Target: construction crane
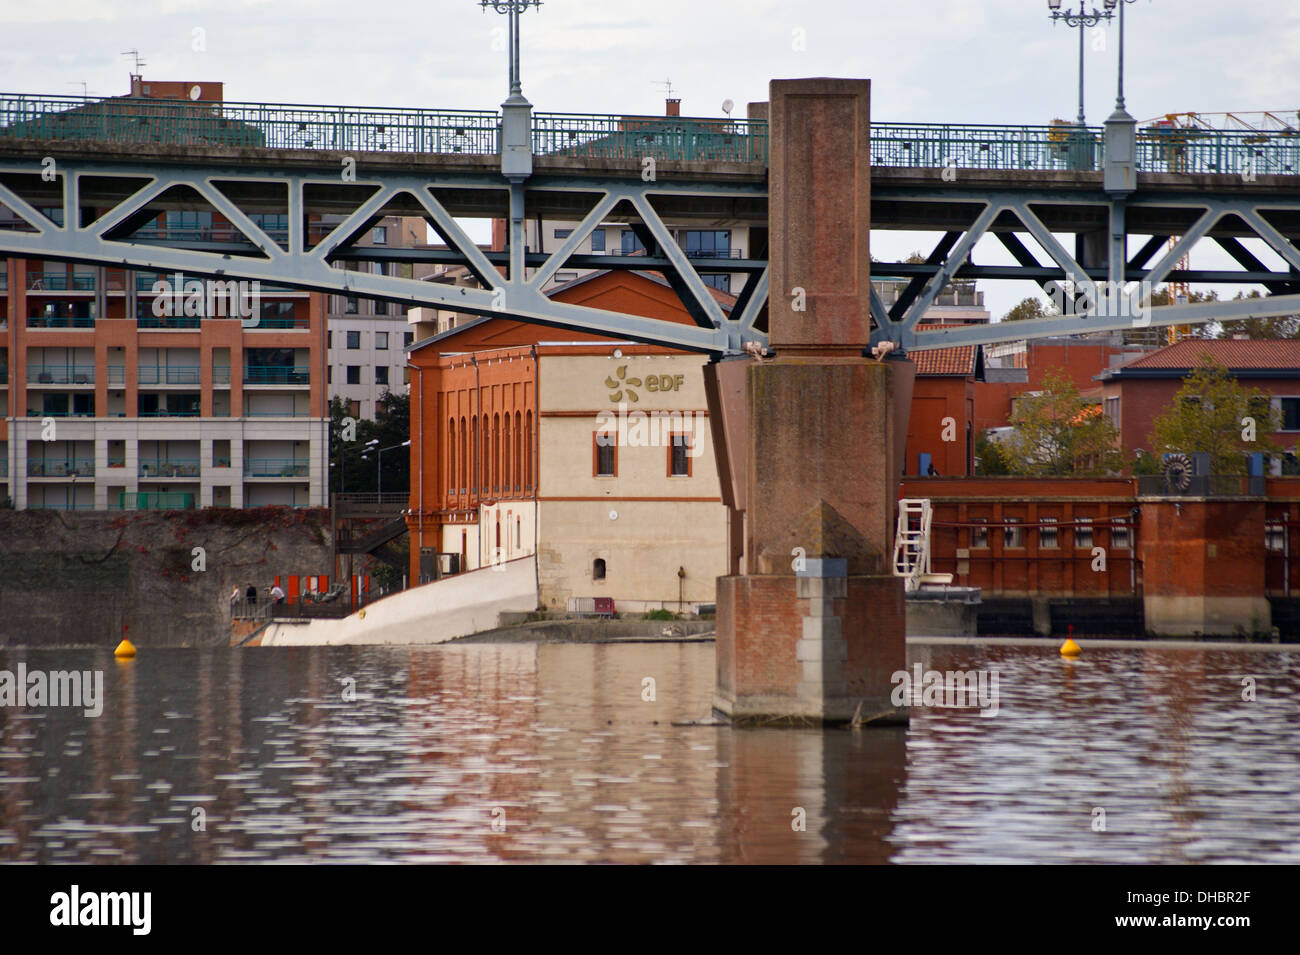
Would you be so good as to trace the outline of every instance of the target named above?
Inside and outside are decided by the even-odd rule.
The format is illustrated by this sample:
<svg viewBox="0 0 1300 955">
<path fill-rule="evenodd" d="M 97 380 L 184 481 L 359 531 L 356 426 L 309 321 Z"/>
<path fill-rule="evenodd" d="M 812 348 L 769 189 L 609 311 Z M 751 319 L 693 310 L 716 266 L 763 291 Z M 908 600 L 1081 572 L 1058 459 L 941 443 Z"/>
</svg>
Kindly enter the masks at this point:
<svg viewBox="0 0 1300 955">
<path fill-rule="evenodd" d="M 1193 138 L 1198 133 L 1228 132 L 1253 134 L 1242 139 L 1243 144 L 1262 144 L 1274 139 L 1300 136 L 1300 110 L 1260 110 L 1207 113 L 1193 112 L 1170 113 L 1142 124 L 1144 128 L 1167 136 L 1182 131 L 1184 138 Z M 1171 305 L 1190 301 L 1190 287 L 1185 281 L 1172 281 L 1167 284 Z M 1171 325 L 1166 328 L 1166 340 L 1168 345 L 1193 336 L 1192 327 Z M 1186 253 L 1175 266 L 1176 270 L 1182 272 L 1190 271 L 1190 256 Z M 1170 157 L 1172 171 L 1178 171 L 1178 163 L 1186 158 L 1183 152 L 1175 152 Z M 1180 237 L 1170 236 L 1168 246 L 1172 251 Z"/>
</svg>

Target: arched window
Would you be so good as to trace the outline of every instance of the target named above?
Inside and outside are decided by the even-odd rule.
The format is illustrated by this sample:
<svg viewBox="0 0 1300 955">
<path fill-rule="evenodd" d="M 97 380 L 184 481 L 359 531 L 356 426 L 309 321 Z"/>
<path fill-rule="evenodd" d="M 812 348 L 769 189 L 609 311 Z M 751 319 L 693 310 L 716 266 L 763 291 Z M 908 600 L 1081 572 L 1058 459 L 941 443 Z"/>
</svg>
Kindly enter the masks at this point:
<svg viewBox="0 0 1300 955">
<path fill-rule="evenodd" d="M 531 410 L 527 412 L 525 434 L 525 450 L 524 454 L 525 462 L 525 483 L 528 489 L 533 489 L 537 483 L 535 474 L 536 464 L 534 450 L 535 446 L 533 438 L 533 414 Z"/>
<path fill-rule="evenodd" d="M 446 485 L 448 494 L 455 494 L 457 473 L 456 468 L 456 449 L 457 437 L 455 420 L 451 419 L 448 424 L 448 433 L 446 450 L 447 460 Z"/>
<path fill-rule="evenodd" d="M 510 415 L 507 411 L 503 418 L 502 447 L 502 465 L 501 470 L 502 492 L 506 494 L 511 493 L 511 440 Z"/>
<path fill-rule="evenodd" d="M 606 563 L 604 559 L 600 558 L 596 558 L 593 562 L 592 571 L 592 580 L 603 580 L 606 576 Z"/>
<path fill-rule="evenodd" d="M 493 492 L 500 492 L 500 447 L 501 443 L 500 424 L 500 414 L 494 414 L 492 420 L 491 470 L 491 485 Z"/>
<path fill-rule="evenodd" d="M 469 453 L 466 418 L 460 417 L 460 462 L 458 488 L 459 492 L 463 494 L 468 486 L 468 469 Z"/>
<path fill-rule="evenodd" d="M 478 484 L 479 474 L 478 467 L 479 453 L 479 442 L 478 421 L 477 417 L 470 421 L 470 457 L 471 461 L 468 484 L 477 495 L 479 489 Z"/>
<path fill-rule="evenodd" d="M 488 414 L 483 414 L 481 421 L 481 447 L 478 454 L 479 468 L 480 494 L 486 494 L 491 485 L 490 465 L 491 461 L 491 435 L 490 431 L 491 425 Z"/>
<path fill-rule="evenodd" d="M 513 486 L 516 492 L 522 491 L 523 482 L 522 478 L 521 437 L 521 414 L 516 410 L 514 427 L 515 441 L 513 460 L 514 466 Z"/>
</svg>

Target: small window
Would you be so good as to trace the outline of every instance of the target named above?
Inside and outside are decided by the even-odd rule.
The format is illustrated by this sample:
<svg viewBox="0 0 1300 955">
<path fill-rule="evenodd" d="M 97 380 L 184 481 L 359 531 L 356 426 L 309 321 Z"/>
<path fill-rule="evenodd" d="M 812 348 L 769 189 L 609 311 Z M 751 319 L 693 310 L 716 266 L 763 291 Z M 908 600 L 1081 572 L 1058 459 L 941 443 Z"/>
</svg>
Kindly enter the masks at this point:
<svg viewBox="0 0 1300 955">
<path fill-rule="evenodd" d="M 361 331 L 346 331 L 346 348 L 352 350 L 361 348 Z"/>
<path fill-rule="evenodd" d="M 333 335 L 332 331 L 327 331 L 327 349 L 333 349 Z"/>
<path fill-rule="evenodd" d="M 591 248 L 593 252 L 606 252 L 606 232 L 602 229 L 596 229 L 591 236 Z"/>
<path fill-rule="evenodd" d="M 373 229 L 372 238 L 373 245 L 383 245 L 387 244 L 387 227 L 380 226 Z"/>
<path fill-rule="evenodd" d="M 327 366 L 327 384 L 332 384 L 332 365 Z"/>
<path fill-rule="evenodd" d="M 606 560 L 599 558 L 593 559 L 592 572 L 592 580 L 604 580 L 606 576 Z"/>
<path fill-rule="evenodd" d="M 352 385 L 360 385 L 361 370 L 361 366 L 352 365 L 346 367 L 346 383 Z"/>
<path fill-rule="evenodd" d="M 572 235 L 573 231 L 572 229 L 554 229 L 554 237 L 557 239 L 567 239 Z"/>
<path fill-rule="evenodd" d="M 1042 518 L 1039 530 L 1039 546 L 1043 549 L 1057 549 L 1059 545 L 1057 522 L 1056 518 Z"/>
<path fill-rule="evenodd" d="M 1111 545 L 1112 549 L 1129 549 L 1131 546 L 1130 525 L 1122 518 L 1118 518 L 1112 521 L 1111 532 Z"/>
<path fill-rule="evenodd" d="M 1093 546 L 1093 529 L 1090 521 L 1082 521 L 1076 524 L 1074 534 L 1074 544 L 1075 548 L 1091 549 Z"/>
<path fill-rule="evenodd" d="M 987 519 L 979 518 L 975 520 L 975 525 L 971 529 L 971 543 L 970 545 L 972 549 L 986 549 L 988 546 L 988 536 Z"/>
<path fill-rule="evenodd" d="M 1282 430 L 1287 431 L 1300 431 L 1300 398 L 1284 398 L 1280 399 L 1281 406 Z"/>
<path fill-rule="evenodd" d="M 403 372 L 403 385 L 409 385 L 410 381 L 410 366 L 404 366 L 402 370 Z"/>
<path fill-rule="evenodd" d="M 560 284 L 566 284 L 575 281 L 578 276 L 576 272 L 561 272 L 556 274 L 555 281 Z"/>
<path fill-rule="evenodd" d="M 410 346 L 413 342 L 414 338 L 414 333 L 410 332 L 404 332 L 403 335 L 403 343 L 404 347 Z"/>
<path fill-rule="evenodd" d="M 385 331 L 375 331 L 375 350 L 388 350 L 389 333 Z"/>
<path fill-rule="evenodd" d="M 345 305 L 344 312 L 350 314 L 358 314 L 358 299 L 354 296 L 347 296 L 345 299 Z"/>
<path fill-rule="evenodd" d="M 599 477 L 617 477 L 617 434 L 609 432 L 596 432 L 594 436 L 594 476 Z"/>
<path fill-rule="evenodd" d="M 673 477 L 691 477 L 691 459 L 690 455 L 691 443 L 691 435 L 684 433 L 672 433 L 671 438 L 671 444 L 669 449 L 668 476 Z"/>
<path fill-rule="evenodd" d="M 1266 523 L 1265 540 L 1265 545 L 1267 550 L 1279 553 L 1285 551 L 1285 527 L 1284 523 L 1271 521 Z"/>
<path fill-rule="evenodd" d="M 1004 522 L 1004 547 L 1012 549 L 1023 548 L 1023 528 L 1019 526 L 1023 520 L 1018 517 L 1005 517 Z"/>
<path fill-rule="evenodd" d="M 389 385 L 389 368 L 386 366 L 376 366 L 374 370 L 375 374 L 375 384 L 380 385 Z"/>
</svg>

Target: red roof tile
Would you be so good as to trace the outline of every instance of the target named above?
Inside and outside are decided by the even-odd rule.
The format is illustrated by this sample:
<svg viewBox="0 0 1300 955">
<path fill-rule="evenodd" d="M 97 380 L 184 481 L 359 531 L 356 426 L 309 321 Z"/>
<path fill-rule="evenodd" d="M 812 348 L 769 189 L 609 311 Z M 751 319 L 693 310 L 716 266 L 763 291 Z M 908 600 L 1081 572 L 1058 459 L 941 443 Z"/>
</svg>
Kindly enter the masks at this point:
<svg viewBox="0 0 1300 955">
<path fill-rule="evenodd" d="M 918 376 L 970 376 L 975 374 L 976 346 L 957 346 L 949 348 L 913 352 L 910 357 L 916 362 Z M 917 331 L 921 332 L 939 328 L 963 327 L 959 325 L 917 325 Z"/>
<path fill-rule="evenodd" d="M 1120 366 L 1126 371 L 1132 369 L 1191 369 L 1199 366 L 1201 354 L 1206 354 L 1219 363 L 1231 369 L 1300 369 L 1300 340 L 1221 340 L 1185 339 Z"/>
</svg>

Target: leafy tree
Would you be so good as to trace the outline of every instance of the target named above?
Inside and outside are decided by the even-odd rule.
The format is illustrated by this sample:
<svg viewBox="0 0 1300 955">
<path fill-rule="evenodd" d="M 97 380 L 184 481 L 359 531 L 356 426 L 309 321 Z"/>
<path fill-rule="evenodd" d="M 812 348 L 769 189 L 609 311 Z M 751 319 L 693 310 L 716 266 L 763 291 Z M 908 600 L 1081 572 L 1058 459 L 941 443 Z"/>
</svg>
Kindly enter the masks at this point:
<svg viewBox="0 0 1300 955">
<path fill-rule="evenodd" d="M 1227 368 L 1202 353 L 1198 367 L 1189 374 L 1172 402 L 1154 422 L 1152 435 L 1158 453 L 1207 453 L 1210 457 L 1211 474 L 1245 474 L 1245 454 L 1252 452 L 1279 453 L 1279 449 L 1269 436 L 1279 428 L 1278 417 L 1265 393 L 1253 388 L 1247 389 L 1231 376 Z"/>
<path fill-rule="evenodd" d="M 1110 419 L 1102 413 L 1100 406 L 1081 397 L 1077 388 L 1063 370 L 1053 370 L 1044 375 L 1042 391 L 1036 394 L 1024 394 L 1017 399 L 1010 423 L 1015 430 L 1006 447 L 1013 473 L 1031 476 L 1094 475 L 1118 470 L 1122 461 L 1116 446 L 1117 433 Z"/>
<path fill-rule="evenodd" d="M 1300 339 L 1300 315 L 1293 315 L 1216 322 L 1211 326 L 1214 337 L 1227 339 L 1243 337 L 1256 340 Z M 1263 297 L 1257 289 L 1246 293 L 1238 292 L 1233 300 L 1258 299 Z"/>
<path fill-rule="evenodd" d="M 1010 461 L 1007 453 L 1000 443 L 989 439 L 987 435 L 981 434 L 976 440 L 975 452 L 977 461 L 976 475 L 981 476 L 996 476 L 1009 475 L 1011 471 Z"/>
<path fill-rule="evenodd" d="M 1057 314 L 1055 308 L 1038 297 L 1030 297 L 1024 299 L 1009 310 L 1002 318 L 1002 322 L 1051 317 Z"/>
<path fill-rule="evenodd" d="M 409 396 L 387 391 L 376 401 L 376 420 L 361 419 L 355 421 L 355 437 L 348 441 L 343 440 L 348 408 L 338 395 L 330 399 L 330 429 L 331 493 L 340 490 L 340 480 L 344 492 L 372 492 L 378 489 L 378 457 L 374 450 L 367 451 L 366 447 L 386 449 L 382 459 L 384 493 L 406 491 L 409 487 L 409 449 L 399 446 L 410 438 Z M 341 452 L 343 475 L 338 474 Z"/>
</svg>

